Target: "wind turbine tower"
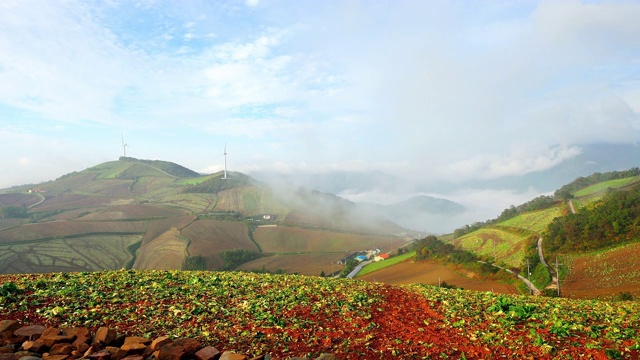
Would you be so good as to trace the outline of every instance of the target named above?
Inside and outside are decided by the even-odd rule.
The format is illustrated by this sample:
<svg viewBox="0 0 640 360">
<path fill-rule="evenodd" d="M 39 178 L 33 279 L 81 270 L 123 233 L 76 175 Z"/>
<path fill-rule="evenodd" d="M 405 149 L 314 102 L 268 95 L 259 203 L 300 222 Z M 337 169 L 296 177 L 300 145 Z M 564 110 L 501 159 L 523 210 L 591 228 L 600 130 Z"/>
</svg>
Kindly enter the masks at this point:
<svg viewBox="0 0 640 360">
<path fill-rule="evenodd" d="M 226 148 L 226 144 L 225 142 L 224 154 L 223 152 L 224 158 L 224 174 L 223 179 L 227 179 L 227 155 Z"/>
<path fill-rule="evenodd" d="M 125 143 L 124 140 L 123 134 L 121 132 L 121 138 L 122 144 L 121 142 L 122 146 L 121 144 L 123 151 L 123 157 L 126 157 L 126 147 L 129 145 Z"/>
</svg>

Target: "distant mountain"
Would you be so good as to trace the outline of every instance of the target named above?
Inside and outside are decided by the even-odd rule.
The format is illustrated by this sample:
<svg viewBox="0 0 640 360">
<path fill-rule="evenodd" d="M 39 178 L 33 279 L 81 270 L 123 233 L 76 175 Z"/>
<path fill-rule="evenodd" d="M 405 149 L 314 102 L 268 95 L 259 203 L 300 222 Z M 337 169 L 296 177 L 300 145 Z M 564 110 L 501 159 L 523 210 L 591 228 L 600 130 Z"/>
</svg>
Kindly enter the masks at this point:
<svg viewBox="0 0 640 360">
<path fill-rule="evenodd" d="M 367 204 L 358 204 L 358 206 L 367 211 L 377 214 L 405 227 L 417 230 L 433 231 L 429 225 L 434 219 L 461 214 L 465 211 L 465 207 L 455 202 L 440 198 L 437 198 L 425 195 L 418 195 L 403 201 L 389 205 Z"/>
</svg>

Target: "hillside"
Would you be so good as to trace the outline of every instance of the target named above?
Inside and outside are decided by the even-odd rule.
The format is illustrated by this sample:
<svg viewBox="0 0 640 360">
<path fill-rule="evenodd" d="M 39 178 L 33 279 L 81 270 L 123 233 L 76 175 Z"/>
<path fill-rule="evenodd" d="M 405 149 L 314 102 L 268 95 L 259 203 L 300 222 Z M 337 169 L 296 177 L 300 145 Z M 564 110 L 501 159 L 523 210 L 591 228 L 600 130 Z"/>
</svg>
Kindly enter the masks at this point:
<svg viewBox="0 0 640 360">
<path fill-rule="evenodd" d="M 614 303 L 516 296 L 446 289 L 426 285 L 396 286 L 360 281 L 301 276 L 219 272 L 164 271 L 146 272 L 123 271 L 109 272 L 0 276 L 0 312 L 5 319 L 15 319 L 53 326 L 87 326 L 94 331 L 105 324 L 122 334 L 152 337 L 167 335 L 173 338 L 191 337 L 222 350 L 232 350 L 250 356 L 269 355 L 283 359 L 298 356 L 314 358 L 323 353 L 334 353 L 338 359 L 421 358 L 483 359 L 492 358 L 525 358 L 546 359 L 557 358 L 632 359 L 640 357 L 640 304 L 636 302 Z"/>
<path fill-rule="evenodd" d="M 427 274 L 444 274 L 452 268 L 458 268 L 457 275 L 462 275 L 471 280 L 478 275 L 473 262 L 479 261 L 488 262 L 514 271 L 524 280 L 529 279 L 537 289 L 548 295 L 558 295 L 558 278 L 555 262 L 559 263 L 561 296 L 580 298 L 634 298 L 640 296 L 640 263 L 635 255 L 640 239 L 640 180 L 638 167 L 629 170 L 595 174 L 579 178 L 557 190 L 555 196 L 540 196 L 526 203 L 506 209 L 495 219 L 463 226 L 450 235 L 439 237 L 459 250 L 470 251 L 476 258 L 470 258 L 470 263 L 460 265 L 458 260 L 452 261 L 449 255 L 427 257 L 438 261 L 444 268 L 428 266 L 424 262 L 404 263 L 368 274 L 366 280 L 381 279 L 390 283 L 402 283 L 407 279 L 434 284 L 434 277 Z M 453 285 L 471 287 L 462 279 L 447 275 Z M 484 280 L 491 279 L 492 275 L 487 273 Z M 521 291 L 527 291 L 523 283 Z"/>
<path fill-rule="evenodd" d="M 53 181 L 35 185 L 13 187 L 0 193 L 0 273 L 27 273 L 61 271 L 90 271 L 126 268 L 143 269 L 181 269 L 187 264 L 198 264 L 198 268 L 212 270 L 230 267 L 226 253 L 232 251 L 245 251 L 262 255 L 288 254 L 292 264 L 301 262 L 295 258 L 307 252 L 342 258 L 347 250 L 360 250 L 375 246 L 390 248 L 405 244 L 404 229 L 386 220 L 358 211 L 355 204 L 330 194 L 302 189 L 279 189 L 257 181 L 241 173 L 230 172 L 227 179 L 222 179 L 222 173 L 202 175 L 176 164 L 157 160 L 142 160 L 122 156 L 118 161 L 108 162 L 65 175 Z M 273 253 L 264 253 L 261 246 L 288 229 L 304 233 L 292 247 L 281 246 Z M 281 268 L 316 275 L 316 266 L 301 270 L 298 264 Z M 299 249 L 307 241 L 317 242 L 306 250 Z M 340 246 L 325 246 L 340 237 Z M 322 270 L 329 274 L 331 261 Z"/>
</svg>

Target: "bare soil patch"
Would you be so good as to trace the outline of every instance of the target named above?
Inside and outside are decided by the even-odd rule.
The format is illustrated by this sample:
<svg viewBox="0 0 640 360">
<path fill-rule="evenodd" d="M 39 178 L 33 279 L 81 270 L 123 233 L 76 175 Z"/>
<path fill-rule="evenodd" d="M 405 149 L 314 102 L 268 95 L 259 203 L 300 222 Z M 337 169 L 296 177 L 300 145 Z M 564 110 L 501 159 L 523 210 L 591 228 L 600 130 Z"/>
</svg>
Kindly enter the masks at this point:
<svg viewBox="0 0 640 360">
<path fill-rule="evenodd" d="M 365 250 L 377 247 L 385 251 L 389 251 L 398 247 L 406 243 L 404 239 L 398 238 L 379 236 L 365 235 L 343 232 L 337 232 L 325 230 L 316 230 L 283 226 L 276 227 L 260 227 L 254 232 L 254 237 L 264 252 L 277 253 L 285 253 L 296 252 L 307 253 L 330 252 L 342 252 L 346 253 L 358 250 Z"/>
<path fill-rule="evenodd" d="M 421 283 L 431 285 L 437 285 L 443 281 L 449 284 L 469 290 L 496 292 L 494 293 L 518 294 L 518 291 L 513 286 L 491 281 L 486 281 L 462 276 L 454 271 L 434 261 L 422 261 L 418 262 L 406 261 L 396 265 L 367 274 L 357 278 L 363 280 L 380 282 L 395 285 Z"/>
<path fill-rule="evenodd" d="M 336 263 L 343 258 L 345 254 L 339 253 L 327 253 L 325 254 L 302 254 L 282 255 L 278 254 L 273 256 L 258 259 L 244 264 L 239 267 L 239 270 L 244 270 L 248 271 L 255 270 L 259 270 L 264 268 L 272 272 L 281 269 L 290 274 L 295 273 L 302 275 L 308 275 L 317 276 L 324 272 L 327 276 L 333 271 L 338 271 L 342 269 L 342 265 Z"/>
</svg>

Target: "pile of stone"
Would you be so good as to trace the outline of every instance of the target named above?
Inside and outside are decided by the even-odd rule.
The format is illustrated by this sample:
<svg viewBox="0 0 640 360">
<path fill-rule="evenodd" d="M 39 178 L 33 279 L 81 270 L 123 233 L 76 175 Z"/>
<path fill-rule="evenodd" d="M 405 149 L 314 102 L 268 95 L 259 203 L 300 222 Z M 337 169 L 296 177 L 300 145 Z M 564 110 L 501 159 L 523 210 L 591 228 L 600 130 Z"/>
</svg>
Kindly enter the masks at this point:
<svg viewBox="0 0 640 360">
<path fill-rule="evenodd" d="M 71 327 L 63 328 L 47 327 L 40 325 L 24 325 L 14 320 L 1 320 L 0 325 L 0 360 L 74 360 L 78 359 L 89 360 L 249 360 L 249 356 L 231 351 L 222 352 L 211 346 L 206 346 L 195 339 L 189 338 L 174 339 L 164 336 L 153 339 L 135 336 L 119 336 L 115 330 L 107 327 L 101 327 L 93 335 L 87 327 Z M 338 359 L 332 354 L 323 354 L 315 360 L 333 360 Z M 250 360 L 277 360 L 269 355 L 260 355 Z"/>
</svg>

